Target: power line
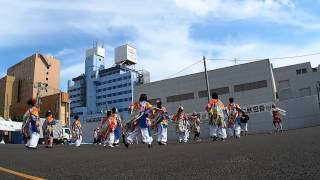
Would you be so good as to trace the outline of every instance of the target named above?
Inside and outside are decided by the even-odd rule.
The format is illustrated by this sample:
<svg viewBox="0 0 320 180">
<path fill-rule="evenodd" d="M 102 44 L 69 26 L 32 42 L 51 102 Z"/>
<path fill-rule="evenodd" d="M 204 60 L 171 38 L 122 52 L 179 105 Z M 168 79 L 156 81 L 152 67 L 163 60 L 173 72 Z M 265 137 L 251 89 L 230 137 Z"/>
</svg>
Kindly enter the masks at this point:
<svg viewBox="0 0 320 180">
<path fill-rule="evenodd" d="M 270 58 L 270 60 L 276 60 L 287 59 L 304 57 L 313 56 L 320 55 L 320 52 L 315 52 L 317 53 L 313 53 L 301 55 L 290 56 L 284 57 L 280 57 Z"/>
<path fill-rule="evenodd" d="M 249 62 L 261 60 L 265 60 L 267 59 L 271 61 L 276 60 L 280 60 L 296 58 L 312 56 L 320 55 L 320 52 L 315 52 L 317 53 L 312 53 L 300 55 L 290 56 L 279 57 L 267 58 L 247 59 L 229 58 L 213 58 L 207 59 L 205 60 L 212 61 L 222 61 L 237 62 Z M 179 71 L 167 77 L 166 79 L 171 78 L 190 68 L 199 63 L 203 62 L 203 60 L 202 59 L 195 62 L 190 65 L 185 67 Z M 152 83 L 148 83 L 143 85 L 145 86 L 143 87 L 147 87 L 151 85 L 152 85 Z"/>
<path fill-rule="evenodd" d="M 204 60 L 199 60 L 194 63 L 182 69 L 176 73 L 169 76 L 167 77 L 169 78 L 173 77 L 188 69 L 197 64 L 203 61 Z"/>
<path fill-rule="evenodd" d="M 190 68 L 199 63 L 202 63 L 203 62 L 202 58 L 201 60 L 199 60 L 185 67 L 179 71 L 171 75 L 164 79 L 168 79 L 173 77 Z M 150 83 L 142 84 L 143 88 L 149 87 L 149 86 L 153 85 L 153 82 L 148 82 Z M 162 81 L 161 79 L 160 81 Z"/>
<path fill-rule="evenodd" d="M 265 58 L 248 59 L 243 59 L 231 58 L 216 58 L 208 59 L 206 60 L 213 61 L 229 61 L 234 62 L 235 60 L 236 59 L 236 61 L 245 62 L 255 61 L 268 59 L 271 60 L 280 60 L 291 59 L 305 57 L 320 55 L 320 52 L 316 52 L 314 53 L 304 54 L 300 55 L 288 56 L 279 57 Z"/>
</svg>

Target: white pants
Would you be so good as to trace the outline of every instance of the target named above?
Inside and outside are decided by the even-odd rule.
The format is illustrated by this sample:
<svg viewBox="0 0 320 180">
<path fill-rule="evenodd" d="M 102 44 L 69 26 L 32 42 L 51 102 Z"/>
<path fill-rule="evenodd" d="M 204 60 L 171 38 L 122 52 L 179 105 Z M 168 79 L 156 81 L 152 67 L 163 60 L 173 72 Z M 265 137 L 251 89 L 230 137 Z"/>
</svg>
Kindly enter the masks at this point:
<svg viewBox="0 0 320 180">
<path fill-rule="evenodd" d="M 75 142 L 75 146 L 78 147 L 80 147 L 82 140 L 82 136 L 80 135 Z"/>
<path fill-rule="evenodd" d="M 128 138 L 127 136 L 127 141 L 129 144 L 133 144 L 139 134 L 141 134 L 142 138 L 142 142 L 149 144 L 152 144 L 153 140 L 153 139 L 149 134 L 148 128 L 144 128 L 136 127 L 133 132 L 129 133 Z"/>
<path fill-rule="evenodd" d="M 241 123 L 241 131 L 247 132 L 248 130 L 247 123 Z"/>
<path fill-rule="evenodd" d="M 234 125 L 229 125 L 231 126 L 227 128 L 227 134 L 229 137 L 233 137 L 234 135 L 235 125 L 233 124 Z"/>
<path fill-rule="evenodd" d="M 37 147 L 40 136 L 40 134 L 36 132 L 33 132 L 31 135 L 31 137 L 28 141 L 26 145 L 27 146 L 32 148 L 36 148 Z"/>
<path fill-rule="evenodd" d="M 108 145 L 111 146 L 112 146 L 115 141 L 115 136 L 114 132 L 110 132 L 112 133 L 109 133 L 108 140 Z"/>
<path fill-rule="evenodd" d="M 178 135 L 178 140 L 179 142 L 183 142 L 187 143 L 189 136 L 189 132 L 190 131 L 186 130 L 183 132 L 179 132 Z"/>
<path fill-rule="evenodd" d="M 209 125 L 209 133 L 210 137 L 217 137 L 217 133 L 218 127 L 217 125 Z"/>
<path fill-rule="evenodd" d="M 240 138 L 241 132 L 241 124 L 240 126 L 237 122 L 234 126 L 235 134 L 236 137 Z"/>
<path fill-rule="evenodd" d="M 157 137 L 158 142 L 165 143 L 167 142 L 167 127 L 165 127 L 160 123 L 158 126 L 158 133 L 157 131 L 158 135 Z"/>
<path fill-rule="evenodd" d="M 119 144 L 120 140 L 121 139 L 115 139 L 114 142 L 115 144 Z"/>
<path fill-rule="evenodd" d="M 224 139 L 228 138 L 227 137 L 226 128 L 222 127 L 218 127 L 217 132 L 218 137 Z"/>
</svg>

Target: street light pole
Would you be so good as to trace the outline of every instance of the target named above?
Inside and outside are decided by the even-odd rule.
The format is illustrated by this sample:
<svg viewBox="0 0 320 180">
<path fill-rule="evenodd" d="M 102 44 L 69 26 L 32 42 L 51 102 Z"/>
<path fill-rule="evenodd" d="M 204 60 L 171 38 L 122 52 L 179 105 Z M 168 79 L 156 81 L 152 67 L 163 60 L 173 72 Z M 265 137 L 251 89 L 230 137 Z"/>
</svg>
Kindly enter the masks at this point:
<svg viewBox="0 0 320 180">
<path fill-rule="evenodd" d="M 318 101 L 319 107 L 320 109 L 320 82 L 317 82 L 316 88 L 317 90 Z"/>
<path fill-rule="evenodd" d="M 68 125 L 70 129 L 71 127 L 71 121 L 70 123 L 71 119 L 71 107 L 70 109 L 71 104 L 71 100 L 69 98 L 68 103 Z"/>
<path fill-rule="evenodd" d="M 204 68 L 205 76 L 206 84 L 208 99 L 208 103 L 210 100 L 210 93 L 209 82 L 208 77 L 206 63 L 206 59 L 204 55 L 203 58 Z"/>
</svg>

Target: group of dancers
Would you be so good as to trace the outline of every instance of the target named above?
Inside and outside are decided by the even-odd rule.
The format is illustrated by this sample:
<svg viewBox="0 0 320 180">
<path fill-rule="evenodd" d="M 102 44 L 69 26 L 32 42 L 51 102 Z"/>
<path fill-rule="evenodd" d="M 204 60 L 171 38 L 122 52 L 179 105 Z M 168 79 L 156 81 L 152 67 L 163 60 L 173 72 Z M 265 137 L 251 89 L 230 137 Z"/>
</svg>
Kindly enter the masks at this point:
<svg viewBox="0 0 320 180">
<path fill-rule="evenodd" d="M 53 131 L 53 127 L 56 123 L 56 121 L 53 117 L 53 115 L 51 111 L 50 110 L 46 112 L 46 118 L 42 125 L 43 126 L 41 126 L 39 114 L 39 110 L 37 106 L 37 100 L 35 99 L 31 99 L 26 103 L 29 107 L 27 111 L 24 115 L 23 117 L 22 130 L 21 129 L 24 140 L 26 148 L 31 149 L 37 149 L 38 144 L 40 137 L 40 132 L 42 127 L 43 136 L 45 140 L 45 147 L 48 148 L 52 148 L 53 146 L 53 140 L 54 136 Z M 82 141 L 82 130 L 79 116 L 75 115 L 75 120 L 72 125 L 72 138 L 74 142 L 76 147 L 80 147 L 80 145 Z"/>
<path fill-rule="evenodd" d="M 154 106 L 149 103 L 146 94 L 141 94 L 139 100 L 131 105 L 128 110 L 130 114 L 130 118 L 127 122 L 122 124 L 120 116 L 115 107 L 108 112 L 106 117 L 94 132 L 94 143 L 99 143 L 101 141 L 106 146 L 113 147 L 119 145 L 119 140 L 122 136 L 122 141 L 125 145 L 127 147 L 135 143 L 140 135 L 143 144 L 147 144 L 149 148 L 152 147 L 154 133 L 157 137 L 157 141 L 159 145 L 166 145 L 167 143 L 168 123 L 175 123 L 177 138 L 178 142 L 183 143 L 187 143 L 191 133 L 195 134 L 193 140 L 200 141 L 200 114 L 194 112 L 190 115 L 187 114 L 182 106 L 179 107 L 176 114 L 172 116 L 169 115 L 166 109 L 162 104 L 161 99 L 157 100 Z M 248 129 L 247 124 L 249 117 L 234 100 L 231 96 L 229 99 L 229 103 L 226 107 L 219 99 L 217 93 L 213 93 L 212 98 L 206 107 L 209 117 L 209 133 L 213 141 L 220 140 L 224 141 L 228 136 L 239 138 L 242 136 L 247 136 Z"/>
<path fill-rule="evenodd" d="M 142 143 L 147 145 L 150 149 L 154 140 L 152 134 L 156 134 L 158 145 L 167 145 L 168 123 L 174 123 L 176 128 L 177 141 L 180 143 L 187 143 L 191 133 L 195 134 L 193 140 L 200 141 L 200 115 L 194 111 L 191 115 L 187 114 L 182 106 L 179 107 L 176 114 L 172 116 L 169 115 L 166 109 L 162 104 L 161 99 L 157 100 L 154 106 L 148 102 L 147 94 L 141 94 L 139 100 L 131 104 L 127 111 L 131 114 L 128 121 L 123 123 L 120 115 L 115 107 L 107 111 L 107 114 L 99 126 L 94 132 L 94 143 L 102 142 L 104 146 L 113 147 L 120 145 L 120 139 L 127 148 L 136 142 L 140 136 Z M 210 100 L 205 108 L 208 114 L 209 120 L 209 135 L 213 141 L 220 140 L 225 141 L 228 136 L 233 137 L 238 139 L 242 136 L 247 136 L 248 130 L 247 122 L 251 118 L 241 109 L 240 105 L 234 102 L 234 98 L 230 97 L 228 105 L 224 105 L 219 98 L 217 93 L 213 92 Z M 24 116 L 24 122 L 22 128 L 22 132 L 26 142 L 25 146 L 30 149 L 36 149 L 40 135 L 39 111 L 36 105 L 36 100 L 31 100 L 27 102 L 30 107 Z M 44 133 L 46 147 L 51 149 L 53 142 L 53 126 L 55 122 L 49 110 L 46 115 L 46 119 L 42 128 Z M 71 129 L 72 135 L 72 139 L 76 147 L 80 147 L 82 140 L 82 129 L 79 116 L 75 115 Z M 273 103 L 272 110 L 273 123 L 277 131 L 282 131 L 281 116 L 285 111 L 277 107 Z"/>
</svg>

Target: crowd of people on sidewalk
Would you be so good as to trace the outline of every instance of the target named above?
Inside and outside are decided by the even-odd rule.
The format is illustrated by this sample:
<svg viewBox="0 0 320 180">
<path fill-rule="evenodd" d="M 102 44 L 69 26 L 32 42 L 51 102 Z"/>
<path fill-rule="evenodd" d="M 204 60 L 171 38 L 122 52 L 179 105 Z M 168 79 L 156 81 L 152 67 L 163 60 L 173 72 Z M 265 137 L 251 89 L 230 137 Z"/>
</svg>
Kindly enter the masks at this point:
<svg viewBox="0 0 320 180">
<path fill-rule="evenodd" d="M 201 141 L 200 137 L 201 131 L 200 125 L 201 125 L 200 115 L 196 111 L 188 115 L 180 105 L 175 115 L 170 116 L 159 98 L 154 105 L 150 104 L 146 94 L 141 94 L 139 100 L 132 103 L 128 109 L 130 116 L 126 122 L 122 122 L 120 114 L 115 107 L 107 111 L 106 116 L 95 130 L 93 134 L 94 144 L 102 144 L 106 147 L 112 148 L 120 145 L 120 139 L 127 148 L 132 145 L 138 142 L 140 136 L 142 143 L 151 148 L 155 135 L 158 145 L 167 145 L 168 127 L 169 123 L 174 124 L 178 143 L 187 143 L 190 138 L 190 134 L 194 135 L 193 141 Z M 225 106 L 219 98 L 217 93 L 213 92 L 209 101 L 205 109 L 208 115 L 209 134 L 213 142 L 219 140 L 224 141 L 229 137 L 238 139 L 242 136 L 248 136 L 248 122 L 250 118 L 246 112 L 241 109 L 240 105 L 236 103 L 233 97 L 229 97 L 229 103 Z M 37 148 L 39 137 L 39 114 L 35 100 L 31 100 L 27 102 L 30 107 L 24 116 L 24 122 L 22 128 L 22 132 L 26 142 L 26 147 L 30 149 Z M 47 148 L 51 148 L 53 143 L 53 127 L 55 122 L 49 110 L 46 115 L 46 120 L 43 127 L 44 135 Z M 72 139 L 76 147 L 80 147 L 82 140 L 82 129 L 79 116 L 75 115 L 71 129 L 72 135 Z M 272 111 L 273 123 L 276 131 L 282 131 L 281 116 L 286 112 L 272 104 Z"/>
</svg>

